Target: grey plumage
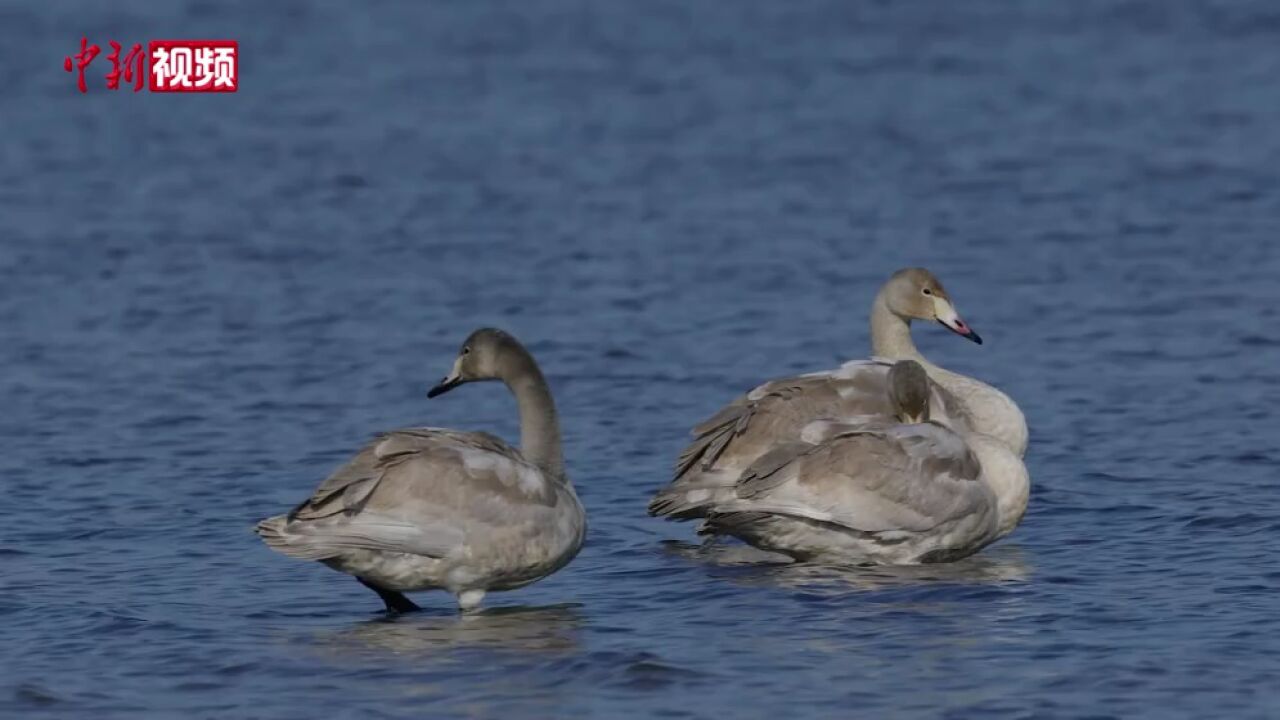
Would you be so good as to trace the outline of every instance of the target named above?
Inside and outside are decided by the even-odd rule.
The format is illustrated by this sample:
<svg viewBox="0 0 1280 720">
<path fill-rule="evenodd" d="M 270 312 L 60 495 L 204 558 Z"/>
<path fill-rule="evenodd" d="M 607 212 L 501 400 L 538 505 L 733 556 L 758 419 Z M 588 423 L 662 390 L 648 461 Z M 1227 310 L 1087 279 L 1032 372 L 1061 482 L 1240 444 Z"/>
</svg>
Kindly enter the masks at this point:
<svg viewBox="0 0 1280 720">
<path fill-rule="evenodd" d="M 720 492 L 710 505 L 699 533 L 733 535 L 764 550 L 784 553 L 801 560 L 896 564 L 952 560 L 971 554 L 997 538 L 1000 527 L 999 505 L 994 490 L 985 480 L 981 463 L 962 437 L 940 423 L 928 421 L 931 384 L 922 366 L 908 359 L 895 364 L 887 374 L 889 414 L 901 422 L 885 422 L 880 416 L 860 425 L 837 422 L 818 423 L 821 438 L 813 437 L 812 424 L 801 432 L 802 440 L 779 443 L 754 461 L 734 482 L 731 493 Z"/>
<path fill-rule="evenodd" d="M 850 426 L 863 426 L 869 422 L 894 422 L 895 414 L 890 395 L 889 372 L 892 362 L 875 359 L 851 362 L 834 371 L 768 382 L 734 401 L 711 418 L 693 428 L 695 438 L 681 454 L 671 483 L 656 494 L 649 506 L 650 514 L 675 519 L 703 518 L 710 505 L 727 497 L 740 474 L 755 460 L 781 442 L 805 440 L 811 442 Z M 967 429 L 967 419 L 956 400 L 934 383 L 926 384 L 932 415 L 958 429 Z M 824 436 L 824 425 L 814 422 L 821 420 L 831 423 Z"/>
<path fill-rule="evenodd" d="M 913 319 L 939 324 L 974 342 L 982 341 L 960 317 L 943 285 L 925 268 L 905 268 L 893 274 L 876 295 L 870 314 L 873 359 L 850 362 L 834 370 L 770 381 L 741 396 L 693 429 L 693 439 L 677 458 L 674 476 L 650 501 L 649 514 L 680 520 L 704 517 L 712 505 L 732 497 L 731 488 L 745 469 L 777 444 L 792 441 L 815 442 L 848 426 L 932 419 L 963 435 L 981 433 L 999 440 L 1020 459 L 1026 447 L 1027 427 L 1019 407 L 1007 396 L 987 384 L 932 365 L 920 355 L 911 338 L 910 326 Z M 896 360 L 912 360 L 928 377 L 928 402 L 922 406 L 923 397 L 904 398 L 911 411 L 901 418 L 893 412 L 889 371 Z M 1015 488 L 1010 493 L 1025 496 L 1025 492 Z"/>
<path fill-rule="evenodd" d="M 873 563 L 912 563 L 940 549 L 968 555 L 996 538 L 998 516 L 995 495 L 982 480 L 980 463 L 956 434 L 934 422 L 841 433 L 818 444 L 794 443 L 772 450 L 745 472 L 734 487 L 734 497 L 712 505 L 701 532 L 732 534 L 760 548 L 807 560 L 820 558 Z"/>
<path fill-rule="evenodd" d="M 513 390 L 520 408 L 523 452 L 488 433 L 431 428 L 400 429 L 379 435 L 320 485 L 311 496 L 287 514 L 263 520 L 256 530 L 269 547 L 292 557 L 317 561 L 356 576 L 388 600 L 405 591 L 439 588 L 458 594 L 463 607 L 474 606 L 485 591 L 518 588 L 556 571 L 575 556 L 585 537 L 585 514 L 563 470 L 555 408 L 537 365 L 519 343 L 501 331 L 485 330 L 469 336 L 451 374 L 437 387 L 436 394 L 469 381 L 500 378 Z"/>
</svg>

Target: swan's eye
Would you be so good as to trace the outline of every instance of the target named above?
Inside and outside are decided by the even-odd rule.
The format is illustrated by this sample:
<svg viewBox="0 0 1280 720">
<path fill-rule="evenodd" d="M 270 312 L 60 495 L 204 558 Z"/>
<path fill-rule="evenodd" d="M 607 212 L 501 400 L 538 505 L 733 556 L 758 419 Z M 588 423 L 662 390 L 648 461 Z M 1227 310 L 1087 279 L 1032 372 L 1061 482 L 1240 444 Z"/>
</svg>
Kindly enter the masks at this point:
<svg viewBox="0 0 1280 720">
<path fill-rule="evenodd" d="M 927 287 L 922 289 L 922 293 L 925 295 L 931 295 L 933 294 L 931 290 Z"/>
<path fill-rule="evenodd" d="M 468 346 L 469 347 L 464 347 L 461 354 L 466 355 L 470 353 L 471 351 L 470 347 Z"/>
</svg>

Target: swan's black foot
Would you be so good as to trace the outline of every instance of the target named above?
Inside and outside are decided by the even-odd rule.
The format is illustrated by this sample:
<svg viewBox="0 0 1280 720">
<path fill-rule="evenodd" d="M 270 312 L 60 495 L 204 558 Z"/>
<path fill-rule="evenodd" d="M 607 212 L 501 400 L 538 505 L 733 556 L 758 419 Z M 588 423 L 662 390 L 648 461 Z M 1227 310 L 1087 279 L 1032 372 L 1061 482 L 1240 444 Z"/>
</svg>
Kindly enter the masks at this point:
<svg viewBox="0 0 1280 720">
<path fill-rule="evenodd" d="M 421 608 L 402 594 L 396 591 L 388 590 L 378 586 L 360 577 L 355 578 L 363 585 L 377 593 L 384 603 L 389 613 L 398 614 L 419 611 Z"/>
</svg>

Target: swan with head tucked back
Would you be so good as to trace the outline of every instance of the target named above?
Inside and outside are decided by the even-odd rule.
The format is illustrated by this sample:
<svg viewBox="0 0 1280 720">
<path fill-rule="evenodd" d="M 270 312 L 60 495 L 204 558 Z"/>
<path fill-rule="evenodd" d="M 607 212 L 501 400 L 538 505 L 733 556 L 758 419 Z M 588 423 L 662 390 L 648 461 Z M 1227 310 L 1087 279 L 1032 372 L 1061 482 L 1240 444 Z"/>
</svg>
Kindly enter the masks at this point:
<svg viewBox="0 0 1280 720">
<path fill-rule="evenodd" d="M 256 531 L 271 548 L 291 557 L 314 560 L 353 576 L 381 597 L 391 613 L 418 609 L 402 592 L 441 588 L 455 594 L 463 611 L 477 607 L 487 591 L 517 588 L 547 576 L 567 564 L 581 548 L 586 530 L 585 513 L 564 470 L 558 419 L 548 385 L 533 358 L 513 336 L 496 329 L 480 329 L 468 336 L 449 374 L 427 394 L 432 398 L 469 381 L 502 380 L 516 397 L 520 416 L 520 450 L 487 433 L 428 428 L 396 430 L 379 436 L 319 486 L 312 496 L 287 514 L 260 521 Z"/>
<path fill-rule="evenodd" d="M 1022 512 L 1001 503 L 1001 494 L 1008 496 L 1010 487 L 1027 484 L 1021 461 L 1002 443 L 984 436 L 975 444 L 930 418 L 930 382 L 922 365 L 906 359 L 894 365 L 888 373 L 888 397 L 894 417 L 888 421 L 878 418 L 862 424 L 825 423 L 822 442 L 793 441 L 780 444 L 754 462 L 735 482 L 732 497 L 713 503 L 699 532 L 732 535 L 764 550 L 784 553 L 798 560 L 866 564 L 904 564 L 952 561 L 972 554 L 999 537 Z"/>
<path fill-rule="evenodd" d="M 1027 444 L 1027 426 L 1021 410 L 1007 395 L 986 383 L 942 368 L 926 360 L 916 348 L 909 331 L 912 320 L 935 321 L 972 342 L 981 343 L 979 336 L 961 319 L 947 291 L 932 273 L 922 268 L 908 268 L 895 272 L 875 296 L 870 316 L 873 359 L 852 361 L 837 369 L 766 382 L 730 404 L 693 429 L 694 439 L 680 455 L 673 480 L 650 501 L 649 513 L 674 519 L 702 518 L 713 504 L 732 497 L 734 483 L 748 466 L 779 443 L 795 440 L 820 441 L 823 424 L 811 425 L 814 420 L 831 419 L 841 422 L 859 422 L 892 416 L 886 377 L 894 361 L 912 359 L 921 365 L 930 377 L 930 415 L 965 437 L 982 434 L 1002 443 L 1021 459 Z"/>
</svg>

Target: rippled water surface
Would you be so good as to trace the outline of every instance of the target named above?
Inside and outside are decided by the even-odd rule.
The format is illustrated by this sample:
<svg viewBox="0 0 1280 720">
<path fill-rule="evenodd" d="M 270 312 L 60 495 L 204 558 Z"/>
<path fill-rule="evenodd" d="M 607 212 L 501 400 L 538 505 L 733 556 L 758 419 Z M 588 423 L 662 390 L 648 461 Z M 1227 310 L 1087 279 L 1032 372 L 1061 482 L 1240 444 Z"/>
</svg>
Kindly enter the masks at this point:
<svg viewBox="0 0 1280 720">
<path fill-rule="evenodd" d="M 1280 495 L 1280 282 L 1280 14 L 1271 3 L 506 2 L 332 3 L 1 3 L 0 173 L 0 714 L 22 718 L 317 717 L 1280 717 Z M 644 516 L 690 426 L 763 378 L 825 367 L 869 352 L 866 311 L 881 280 L 907 263 L 934 268 L 987 343 L 979 348 L 929 326 L 915 332 L 931 359 L 1002 386 L 1023 406 L 1031 427 L 1032 508 L 1018 532 L 978 556 L 948 567 L 857 572 L 777 564 L 734 545 L 699 548 L 689 527 Z M 493 383 L 425 400 L 468 330 L 492 323 L 525 338 L 549 375 L 563 414 L 569 469 L 592 518 L 587 548 L 564 572 L 520 591 L 490 596 L 487 613 L 458 618 L 447 595 L 420 594 L 425 613 L 387 621 L 375 597 L 346 576 L 271 553 L 250 533 L 251 524 L 296 502 L 375 430 L 417 424 L 486 428 L 515 439 L 514 402 Z M 222 36 L 241 41 L 241 91 L 229 97 L 107 93 L 95 60 L 85 96 L 60 66 L 83 34 L 98 42 Z"/>
</svg>

